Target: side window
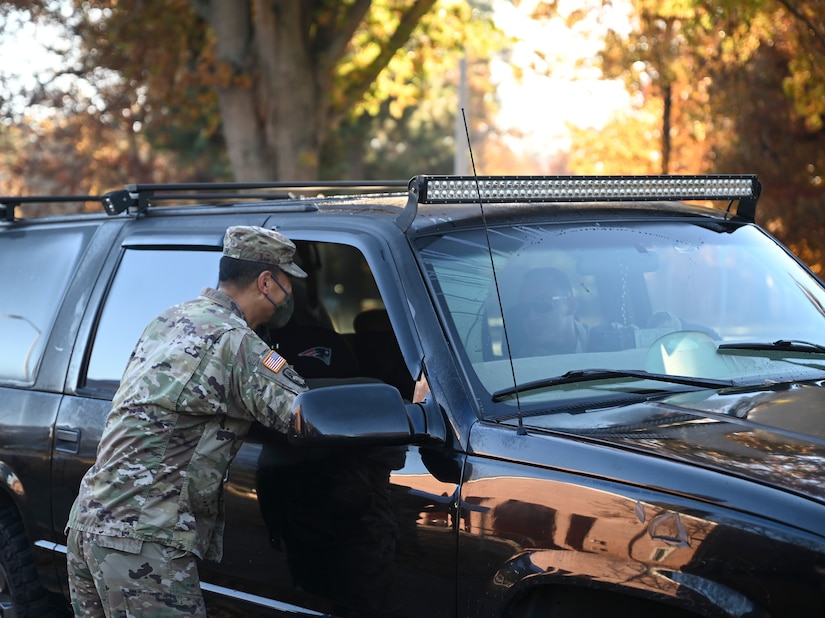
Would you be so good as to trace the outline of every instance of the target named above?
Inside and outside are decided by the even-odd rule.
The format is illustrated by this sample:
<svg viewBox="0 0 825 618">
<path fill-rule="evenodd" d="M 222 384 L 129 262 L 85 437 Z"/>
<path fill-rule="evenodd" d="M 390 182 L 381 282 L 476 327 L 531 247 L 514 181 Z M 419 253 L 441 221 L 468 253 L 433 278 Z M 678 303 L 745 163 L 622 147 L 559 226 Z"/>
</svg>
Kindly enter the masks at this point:
<svg viewBox="0 0 825 618">
<path fill-rule="evenodd" d="M 292 279 L 296 310 L 289 322 L 282 328 L 262 334 L 312 386 L 325 384 L 331 379 L 361 379 L 382 381 L 395 386 L 405 398 L 411 399 L 414 383 L 408 370 L 374 276 L 363 254 L 356 248 L 346 244 L 297 241 L 298 260 L 309 276 L 306 280 Z"/>
<path fill-rule="evenodd" d="M 82 253 L 96 228 L 89 226 L 51 229 L 30 229 L 2 234 L 0 245 L 0 264 L 5 265 L 0 271 L 0 286 L 4 291 L 0 298 L 0 379 L 27 384 L 33 382 L 60 305 Z"/>
<path fill-rule="evenodd" d="M 86 386 L 115 391 L 133 349 L 148 322 L 170 306 L 196 297 L 204 287 L 217 285 L 218 267 L 221 253 L 217 251 L 154 249 L 127 249 L 124 254 L 104 303 L 92 345 L 86 377 Z"/>
<path fill-rule="evenodd" d="M 304 377 L 317 380 L 319 385 L 329 378 L 370 378 L 394 384 L 408 398 L 412 396 L 413 381 L 407 369 L 371 270 L 361 252 L 348 244 L 299 242 L 297 260 L 310 275 L 306 280 L 292 279 L 296 308 L 288 324 L 278 330 L 258 332 L 268 343 L 280 351 Z M 196 297 L 204 287 L 217 285 L 219 251 L 206 251 L 140 248 L 126 250 L 105 299 L 90 352 L 85 386 L 110 391 L 116 390 L 133 348 L 149 321 L 170 306 Z"/>
<path fill-rule="evenodd" d="M 319 258 L 317 276 L 320 296 L 329 313 L 336 330 L 343 333 L 354 333 L 359 314 L 372 310 L 383 310 L 384 306 L 373 275 L 363 255 L 356 248 L 346 245 L 330 243 L 316 243 L 315 247 Z"/>
</svg>

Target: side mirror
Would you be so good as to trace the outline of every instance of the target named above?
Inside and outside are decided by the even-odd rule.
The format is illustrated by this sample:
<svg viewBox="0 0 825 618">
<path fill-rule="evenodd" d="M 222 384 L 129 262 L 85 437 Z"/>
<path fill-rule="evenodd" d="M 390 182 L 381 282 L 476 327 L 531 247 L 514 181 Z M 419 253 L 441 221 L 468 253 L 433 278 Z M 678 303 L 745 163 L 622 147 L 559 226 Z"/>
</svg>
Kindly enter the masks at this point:
<svg viewBox="0 0 825 618">
<path fill-rule="evenodd" d="M 414 436 L 406 405 L 397 389 L 386 384 L 350 384 L 313 389 L 301 393 L 294 402 L 288 437 L 289 443 L 305 446 L 364 446 L 382 446 L 410 444 Z"/>
</svg>

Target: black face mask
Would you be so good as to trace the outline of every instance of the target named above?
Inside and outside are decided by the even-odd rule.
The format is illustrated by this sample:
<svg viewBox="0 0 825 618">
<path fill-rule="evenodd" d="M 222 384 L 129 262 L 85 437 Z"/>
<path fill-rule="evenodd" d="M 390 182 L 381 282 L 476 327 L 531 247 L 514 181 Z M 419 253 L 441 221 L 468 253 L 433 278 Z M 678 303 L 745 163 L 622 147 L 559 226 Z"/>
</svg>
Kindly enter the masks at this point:
<svg viewBox="0 0 825 618">
<path fill-rule="evenodd" d="M 275 303 L 267 294 L 266 297 L 273 306 L 275 311 L 266 324 L 267 328 L 271 330 L 282 328 L 288 322 L 292 315 L 294 310 L 294 295 L 289 293 L 281 303 Z"/>
</svg>

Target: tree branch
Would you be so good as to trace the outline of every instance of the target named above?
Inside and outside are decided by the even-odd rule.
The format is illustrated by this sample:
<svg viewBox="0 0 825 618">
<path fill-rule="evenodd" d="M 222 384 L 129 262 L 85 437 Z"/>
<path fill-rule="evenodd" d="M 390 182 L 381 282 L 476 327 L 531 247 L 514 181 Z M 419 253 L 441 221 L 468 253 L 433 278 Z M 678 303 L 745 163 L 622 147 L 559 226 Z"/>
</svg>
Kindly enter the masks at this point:
<svg viewBox="0 0 825 618">
<path fill-rule="evenodd" d="M 790 13 L 804 24 L 813 34 L 815 38 L 825 50 L 825 34 L 817 28 L 816 24 L 810 19 L 799 11 L 786 0 L 777 0 L 778 3 L 787 9 Z"/>
<path fill-rule="evenodd" d="M 212 3 L 211 0 L 190 0 L 190 2 L 193 7 L 198 14 L 205 22 L 210 23 L 211 7 Z"/>
<path fill-rule="evenodd" d="M 372 0 L 357 0 L 342 19 L 337 10 L 324 26 L 320 28 L 312 43 L 314 52 L 325 65 L 331 67 L 336 65 L 346 51 L 347 45 L 362 22 L 372 3 Z"/>
<path fill-rule="evenodd" d="M 377 78 L 380 73 L 388 64 L 397 51 L 403 47 L 422 18 L 433 6 L 437 0 L 416 0 L 413 5 L 402 14 L 398 27 L 390 37 L 380 45 L 380 52 L 368 66 L 359 71 L 355 71 L 349 76 L 347 89 L 343 100 L 347 101 L 360 100 Z M 337 113 L 342 110 L 332 110 Z"/>
</svg>

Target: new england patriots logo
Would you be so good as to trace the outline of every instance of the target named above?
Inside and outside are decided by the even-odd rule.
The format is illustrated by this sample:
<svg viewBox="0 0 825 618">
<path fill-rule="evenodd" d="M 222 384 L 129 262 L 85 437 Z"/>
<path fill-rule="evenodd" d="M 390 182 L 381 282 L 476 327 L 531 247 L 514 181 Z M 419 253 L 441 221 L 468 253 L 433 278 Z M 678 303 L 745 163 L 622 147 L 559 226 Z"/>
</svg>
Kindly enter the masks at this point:
<svg viewBox="0 0 825 618">
<path fill-rule="evenodd" d="M 298 356 L 315 358 L 330 366 L 331 363 L 332 349 L 327 347 L 316 346 L 299 353 Z"/>
</svg>

